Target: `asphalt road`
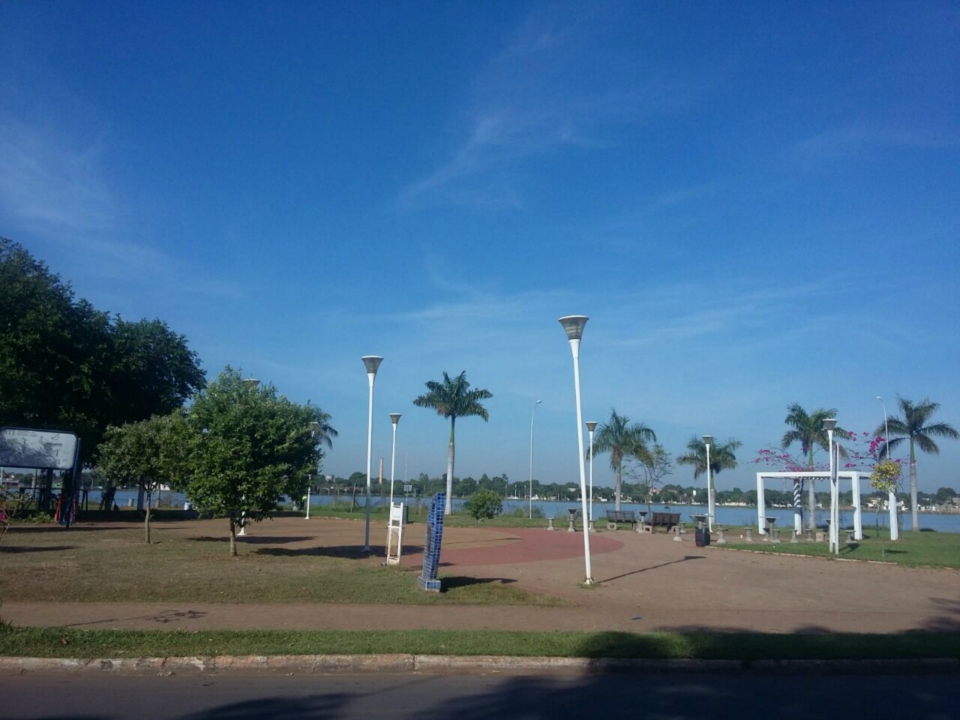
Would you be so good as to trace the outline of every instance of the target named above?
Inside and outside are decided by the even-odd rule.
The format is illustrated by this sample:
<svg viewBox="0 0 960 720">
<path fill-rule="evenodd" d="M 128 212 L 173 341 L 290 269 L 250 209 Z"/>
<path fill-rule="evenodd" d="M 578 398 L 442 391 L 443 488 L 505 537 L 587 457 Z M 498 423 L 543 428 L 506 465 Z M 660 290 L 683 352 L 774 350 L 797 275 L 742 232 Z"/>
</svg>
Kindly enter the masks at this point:
<svg viewBox="0 0 960 720">
<path fill-rule="evenodd" d="M 113 675 L 32 674 L 20 676 L 0 676 L 0 719 L 9 720 L 72 718 L 87 720 L 150 720 L 158 718 L 197 720 L 379 718 L 453 718 L 457 720 L 558 719 L 586 716 L 602 718 L 625 717 L 657 720 L 730 719 L 821 720 L 825 718 L 940 720 L 960 718 L 957 676 L 769 676 L 748 674 L 697 676 L 663 674 L 586 676 L 580 675 L 349 675 L 315 676 L 250 675 L 153 677 Z"/>
</svg>

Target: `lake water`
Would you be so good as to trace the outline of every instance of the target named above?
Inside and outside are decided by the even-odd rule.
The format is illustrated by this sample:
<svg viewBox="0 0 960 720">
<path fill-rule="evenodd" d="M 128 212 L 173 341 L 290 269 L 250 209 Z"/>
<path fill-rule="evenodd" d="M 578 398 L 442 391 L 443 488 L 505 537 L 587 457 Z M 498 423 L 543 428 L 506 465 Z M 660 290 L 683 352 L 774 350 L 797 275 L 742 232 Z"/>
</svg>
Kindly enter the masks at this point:
<svg viewBox="0 0 960 720">
<path fill-rule="evenodd" d="M 756 523 L 757 518 L 756 507 L 740 507 L 718 506 L 716 510 L 717 523 L 723 526 L 742 526 Z M 935 531 L 960 533 L 960 514 L 921 513 L 919 519 L 921 528 Z M 541 511 L 545 517 L 553 517 L 565 522 L 568 515 L 568 508 L 581 508 L 578 502 L 567 502 L 534 500 L 533 506 Z M 666 505 L 652 504 L 652 510 L 658 512 L 680 512 L 682 521 L 692 521 L 693 514 L 706 514 L 706 506 L 677 504 Z M 777 518 L 777 527 L 792 529 L 794 512 L 790 509 L 767 508 L 766 516 Z M 311 495 L 311 507 L 327 505 L 337 502 L 348 503 L 351 495 L 343 494 L 339 496 Z M 184 493 L 168 491 L 162 493 L 160 500 L 163 504 L 182 507 L 186 498 Z M 121 490 L 116 492 L 116 502 L 123 507 L 136 503 L 137 490 Z M 504 512 L 510 513 L 518 509 L 525 512 L 529 506 L 527 500 L 504 500 Z M 865 529 L 876 526 L 876 512 L 864 507 L 862 521 Z M 613 509 L 614 503 L 594 503 L 594 519 L 603 520 L 607 509 Z M 841 527 L 853 527 L 853 510 L 841 512 Z M 829 509 L 817 510 L 817 525 L 825 526 L 829 516 Z M 647 504 L 623 503 L 622 508 L 626 510 L 647 511 Z M 91 490 L 89 497 L 90 508 L 96 507 L 100 500 L 100 490 Z M 388 497 L 374 495 L 371 500 L 373 506 L 386 505 L 389 501 Z M 889 515 L 883 510 L 879 518 L 880 527 L 888 527 Z M 901 528 L 909 528 L 909 512 L 901 514 Z M 454 499 L 454 509 L 462 508 L 466 501 L 462 499 Z M 425 500 L 407 500 L 409 503 L 426 504 Z M 357 494 L 357 502 L 363 504 L 363 496 Z M 395 501 L 405 500 L 402 496 L 397 495 Z"/>
</svg>

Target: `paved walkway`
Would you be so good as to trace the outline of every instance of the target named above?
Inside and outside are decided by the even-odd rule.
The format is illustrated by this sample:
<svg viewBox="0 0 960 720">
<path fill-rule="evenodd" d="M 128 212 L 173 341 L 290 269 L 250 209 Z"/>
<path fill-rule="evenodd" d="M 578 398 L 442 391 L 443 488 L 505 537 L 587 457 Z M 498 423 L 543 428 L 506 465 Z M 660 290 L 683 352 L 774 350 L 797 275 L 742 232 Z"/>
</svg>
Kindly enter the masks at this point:
<svg viewBox="0 0 960 720">
<path fill-rule="evenodd" d="M 913 569 L 896 566 L 774 555 L 695 547 L 690 533 L 679 543 L 664 533 L 652 536 L 623 531 L 591 535 L 595 589 L 580 588 L 584 575 L 581 533 L 493 528 L 446 528 L 442 561 L 448 575 L 454 567 L 457 576 L 506 579 L 518 587 L 564 598 L 571 604 L 565 607 L 436 605 L 406 606 L 295 604 L 258 605 L 193 603 L 3 603 L 2 616 L 18 625 L 62 625 L 91 628 L 211 629 L 215 628 L 340 629 L 460 629 L 632 631 L 709 629 L 723 631 L 799 632 L 849 631 L 882 633 L 913 630 L 960 631 L 960 574 L 955 570 Z M 363 531 L 361 523 L 279 519 L 271 527 L 271 533 L 288 534 L 295 528 L 304 544 L 344 545 Z M 414 565 L 421 561 L 410 544 L 404 562 Z M 248 540 L 269 545 L 270 536 Z M 378 565 L 380 557 L 358 560 Z"/>
</svg>

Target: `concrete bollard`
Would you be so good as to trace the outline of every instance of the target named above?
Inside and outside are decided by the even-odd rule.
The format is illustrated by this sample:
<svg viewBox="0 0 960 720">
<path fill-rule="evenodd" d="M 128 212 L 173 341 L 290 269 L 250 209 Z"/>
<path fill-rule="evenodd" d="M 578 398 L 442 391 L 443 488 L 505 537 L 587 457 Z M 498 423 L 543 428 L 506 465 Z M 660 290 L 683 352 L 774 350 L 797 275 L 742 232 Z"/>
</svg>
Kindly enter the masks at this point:
<svg viewBox="0 0 960 720">
<path fill-rule="evenodd" d="M 723 528 L 718 526 L 716 530 L 717 534 L 717 539 L 714 543 L 720 545 L 728 543 L 725 538 L 725 532 Z"/>
<path fill-rule="evenodd" d="M 799 539 L 797 533 L 795 529 L 791 530 L 791 536 L 790 541 L 793 545 L 799 543 Z"/>
<path fill-rule="evenodd" d="M 553 524 L 554 520 L 554 518 L 547 518 L 548 522 L 548 526 L 547 530 L 550 531 L 554 531 L 555 529 Z"/>
<path fill-rule="evenodd" d="M 752 527 L 749 526 L 744 528 L 744 542 L 753 542 Z"/>
</svg>

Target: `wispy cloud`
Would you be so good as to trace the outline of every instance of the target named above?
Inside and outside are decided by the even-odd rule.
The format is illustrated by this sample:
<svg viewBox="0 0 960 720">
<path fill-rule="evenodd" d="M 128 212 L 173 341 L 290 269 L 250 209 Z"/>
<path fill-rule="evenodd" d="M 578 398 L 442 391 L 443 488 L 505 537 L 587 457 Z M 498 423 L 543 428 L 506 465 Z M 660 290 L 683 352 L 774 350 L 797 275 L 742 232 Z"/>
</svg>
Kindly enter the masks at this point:
<svg viewBox="0 0 960 720">
<path fill-rule="evenodd" d="M 446 204 L 517 208 L 524 204 L 517 171 L 523 161 L 571 149 L 609 146 L 608 129 L 636 124 L 654 115 L 674 112 L 698 95 L 698 87 L 680 78 L 640 71 L 637 58 L 618 56 L 599 63 L 595 56 L 609 51 L 603 36 L 616 30 L 617 13 L 552 12 L 548 15 L 534 13 L 515 31 L 471 84 L 446 160 L 433 170 L 408 184 L 399 195 L 398 202 L 405 207 Z"/>
<path fill-rule="evenodd" d="M 946 148 L 960 148 L 960 131 L 951 132 L 932 128 L 907 128 L 890 125 L 857 125 L 828 130 L 812 135 L 789 146 L 784 154 L 786 160 L 805 169 L 814 169 L 823 165 L 853 158 L 865 158 L 891 149 L 918 150 Z"/>
</svg>

